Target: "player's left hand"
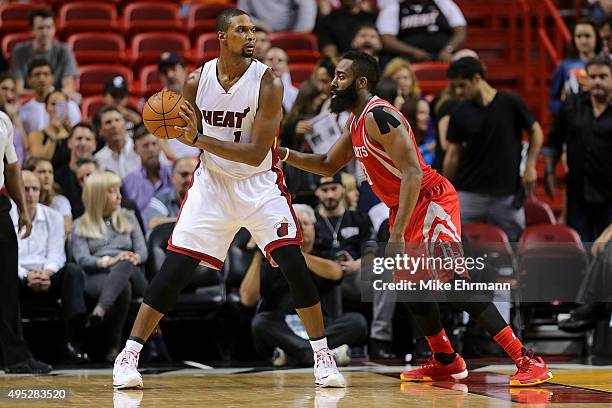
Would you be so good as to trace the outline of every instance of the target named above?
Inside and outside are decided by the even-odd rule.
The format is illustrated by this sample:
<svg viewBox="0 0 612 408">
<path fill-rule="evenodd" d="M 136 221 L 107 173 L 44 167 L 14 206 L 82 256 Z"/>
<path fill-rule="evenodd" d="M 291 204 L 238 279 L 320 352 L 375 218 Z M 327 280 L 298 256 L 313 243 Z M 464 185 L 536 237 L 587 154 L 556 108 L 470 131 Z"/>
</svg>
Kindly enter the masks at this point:
<svg viewBox="0 0 612 408">
<path fill-rule="evenodd" d="M 183 127 L 175 126 L 175 128 L 183 133 L 181 138 L 189 143 L 193 142 L 198 132 L 197 121 L 197 117 L 194 109 L 191 104 L 187 101 L 185 101 L 180 108 L 179 114 L 183 120 L 185 120 L 187 126 Z"/>
<path fill-rule="evenodd" d="M 405 244 L 403 236 L 397 236 L 391 235 L 386 247 L 385 254 L 386 257 L 395 259 L 397 255 L 403 256 L 405 252 Z"/>
<path fill-rule="evenodd" d="M 537 173 L 535 165 L 526 165 L 524 175 L 522 181 L 523 186 L 527 195 L 530 195 L 534 190 L 536 184 L 537 178 Z"/>
</svg>

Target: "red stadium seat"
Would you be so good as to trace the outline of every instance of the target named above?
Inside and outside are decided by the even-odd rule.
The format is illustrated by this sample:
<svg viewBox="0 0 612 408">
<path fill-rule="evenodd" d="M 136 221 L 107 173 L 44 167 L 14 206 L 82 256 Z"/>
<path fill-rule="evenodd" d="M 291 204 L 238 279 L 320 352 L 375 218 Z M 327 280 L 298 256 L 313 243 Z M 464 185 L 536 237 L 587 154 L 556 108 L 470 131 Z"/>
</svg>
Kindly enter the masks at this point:
<svg viewBox="0 0 612 408">
<path fill-rule="evenodd" d="M 191 48 L 189 39 L 186 34 L 179 33 L 157 32 L 148 32 L 135 35 L 131 43 L 130 58 L 131 62 L 140 67 L 157 61 L 160 55 L 164 52 L 169 51 L 173 51 L 187 59 L 191 59 Z"/>
<path fill-rule="evenodd" d="M 156 31 L 183 31 L 183 25 L 180 19 L 179 14 L 178 5 L 165 2 L 137 2 L 127 4 L 123 12 L 123 26 L 131 35 L 139 32 Z"/>
<path fill-rule="evenodd" d="M 480 223 L 467 223 L 462 225 L 462 233 L 466 238 L 471 248 L 479 251 L 477 252 L 504 254 L 511 257 L 513 256 L 513 251 L 506 234 L 502 229 L 495 225 Z"/>
<path fill-rule="evenodd" d="M 116 8 L 114 5 L 102 2 L 70 2 L 61 6 L 58 17 L 58 32 L 62 32 L 60 36 L 63 40 L 71 34 L 76 32 L 93 31 L 120 31 L 121 27 L 118 21 Z"/>
<path fill-rule="evenodd" d="M 96 95 L 101 95 L 106 81 L 116 76 L 122 76 L 126 79 L 128 86 L 133 87 L 133 77 L 131 69 L 121 65 L 105 64 L 93 64 L 79 67 L 80 75 L 77 80 L 79 92 L 85 96 Z"/>
<path fill-rule="evenodd" d="M 8 3 L 0 5 L 0 33 L 23 32 L 29 31 L 29 17 L 32 11 L 42 8 L 46 6 L 44 3 Z"/>
<path fill-rule="evenodd" d="M 575 300 L 587 266 L 587 259 L 583 245 L 576 231 L 566 225 L 537 225 L 526 228 L 523 232 L 519 242 L 519 276 L 523 301 L 530 302 L 571 302 Z"/>
<path fill-rule="evenodd" d="M 217 33 L 206 33 L 200 35 L 197 39 L 194 54 L 194 61 L 200 64 L 206 61 L 210 60 L 219 56 L 220 45 L 217 37 Z"/>
<path fill-rule="evenodd" d="M 68 38 L 67 43 L 72 49 L 79 64 L 104 63 L 111 63 L 124 61 L 125 55 L 125 40 L 121 35 L 114 33 L 87 32 L 85 33 L 77 33 L 72 35 Z"/>
<path fill-rule="evenodd" d="M 104 106 L 104 96 L 91 96 L 83 98 L 81 105 L 81 113 L 83 118 L 87 118 L 88 120 L 92 120 L 97 112 Z M 140 112 L 140 98 L 133 96 L 128 96 L 128 105 L 132 108 Z"/>
<path fill-rule="evenodd" d="M 321 55 L 319 51 L 307 50 L 286 50 L 290 63 L 316 63 L 320 59 Z"/>
<path fill-rule="evenodd" d="M 448 64 L 439 62 L 423 62 L 411 64 L 418 82 L 423 94 L 433 93 L 437 93 L 446 88 L 448 81 L 447 76 Z"/>
<path fill-rule="evenodd" d="M 2 39 L 2 51 L 6 59 L 10 59 L 11 54 L 13 49 L 18 43 L 32 39 L 32 35 L 28 32 L 23 32 L 21 33 L 14 33 L 5 35 Z"/>
<path fill-rule="evenodd" d="M 318 51 L 318 48 L 316 36 L 310 33 L 282 32 L 270 33 L 270 39 L 272 47 L 278 47 L 287 51 L 290 50 L 307 50 Z"/>
<path fill-rule="evenodd" d="M 230 7 L 227 3 L 209 3 L 207 4 L 192 4 L 189 10 L 187 18 L 187 30 L 195 40 L 199 34 L 207 32 L 216 32 L 216 17 L 222 11 Z"/>
<path fill-rule="evenodd" d="M 139 91 L 141 95 L 148 98 L 148 97 L 162 89 L 162 85 L 159 77 L 158 68 L 156 64 L 155 64 L 145 66 L 140 70 L 138 82 L 140 87 Z"/>
<path fill-rule="evenodd" d="M 297 63 L 295 64 L 290 64 L 289 67 L 292 81 L 294 85 L 298 87 L 303 81 L 308 80 L 311 76 L 317 64 L 307 63 Z"/>
<path fill-rule="evenodd" d="M 556 224 L 557 221 L 552 210 L 549 205 L 539 200 L 533 196 L 529 196 L 526 201 L 524 207 L 526 222 L 527 227 L 542 224 Z"/>
</svg>

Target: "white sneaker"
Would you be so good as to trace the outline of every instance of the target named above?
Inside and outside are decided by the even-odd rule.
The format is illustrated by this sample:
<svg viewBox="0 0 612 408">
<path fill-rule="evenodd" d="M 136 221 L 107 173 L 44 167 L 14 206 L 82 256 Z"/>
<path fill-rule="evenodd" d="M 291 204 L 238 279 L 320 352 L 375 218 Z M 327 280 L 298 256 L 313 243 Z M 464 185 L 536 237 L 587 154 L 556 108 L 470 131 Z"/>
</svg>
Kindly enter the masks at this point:
<svg viewBox="0 0 612 408">
<path fill-rule="evenodd" d="M 333 354 L 329 349 L 326 348 L 314 353 L 314 360 L 315 362 L 314 367 L 315 385 L 321 387 L 337 387 L 341 388 L 346 387 L 346 382 L 343 376 L 337 369 Z"/>
<path fill-rule="evenodd" d="M 139 353 L 128 351 L 124 349 L 118 355 L 115 360 L 113 372 L 113 385 L 116 389 L 133 388 L 141 388 L 143 384 L 142 378 L 137 369 L 139 356 Z"/>
<path fill-rule="evenodd" d="M 337 365 L 342 367 L 351 364 L 350 347 L 346 344 L 344 344 L 332 350 L 333 355 Z"/>
<path fill-rule="evenodd" d="M 286 365 L 287 363 L 287 356 L 284 350 L 278 347 L 276 347 L 273 352 L 272 365 L 275 367 L 281 367 Z"/>
</svg>

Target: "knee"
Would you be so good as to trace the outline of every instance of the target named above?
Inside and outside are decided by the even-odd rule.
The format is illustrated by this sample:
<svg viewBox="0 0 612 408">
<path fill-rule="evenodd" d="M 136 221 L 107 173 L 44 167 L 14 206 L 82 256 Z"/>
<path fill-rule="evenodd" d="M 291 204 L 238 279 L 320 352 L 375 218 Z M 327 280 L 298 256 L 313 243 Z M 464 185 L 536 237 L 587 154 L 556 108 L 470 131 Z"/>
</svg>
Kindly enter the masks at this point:
<svg viewBox="0 0 612 408">
<path fill-rule="evenodd" d="M 65 264 L 63 273 L 64 273 L 66 279 L 74 281 L 84 282 L 85 278 L 85 273 L 83 269 L 78 265 L 74 263 Z"/>
<path fill-rule="evenodd" d="M 254 340 L 261 338 L 263 334 L 269 331 L 267 323 L 267 319 L 261 314 L 256 314 L 252 320 L 251 325 L 251 332 Z"/>
</svg>

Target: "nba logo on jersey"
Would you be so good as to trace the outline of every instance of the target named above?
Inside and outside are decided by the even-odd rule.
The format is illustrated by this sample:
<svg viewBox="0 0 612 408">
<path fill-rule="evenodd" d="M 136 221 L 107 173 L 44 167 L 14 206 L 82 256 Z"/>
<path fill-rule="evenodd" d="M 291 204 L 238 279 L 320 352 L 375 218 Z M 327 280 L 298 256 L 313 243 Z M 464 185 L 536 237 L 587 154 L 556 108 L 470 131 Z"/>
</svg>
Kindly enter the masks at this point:
<svg viewBox="0 0 612 408">
<path fill-rule="evenodd" d="M 288 235 L 289 229 L 289 221 L 285 218 L 284 217 L 281 221 L 274 225 L 274 228 L 278 229 L 277 230 L 277 236 L 279 237 L 283 237 L 287 235 Z"/>
</svg>

